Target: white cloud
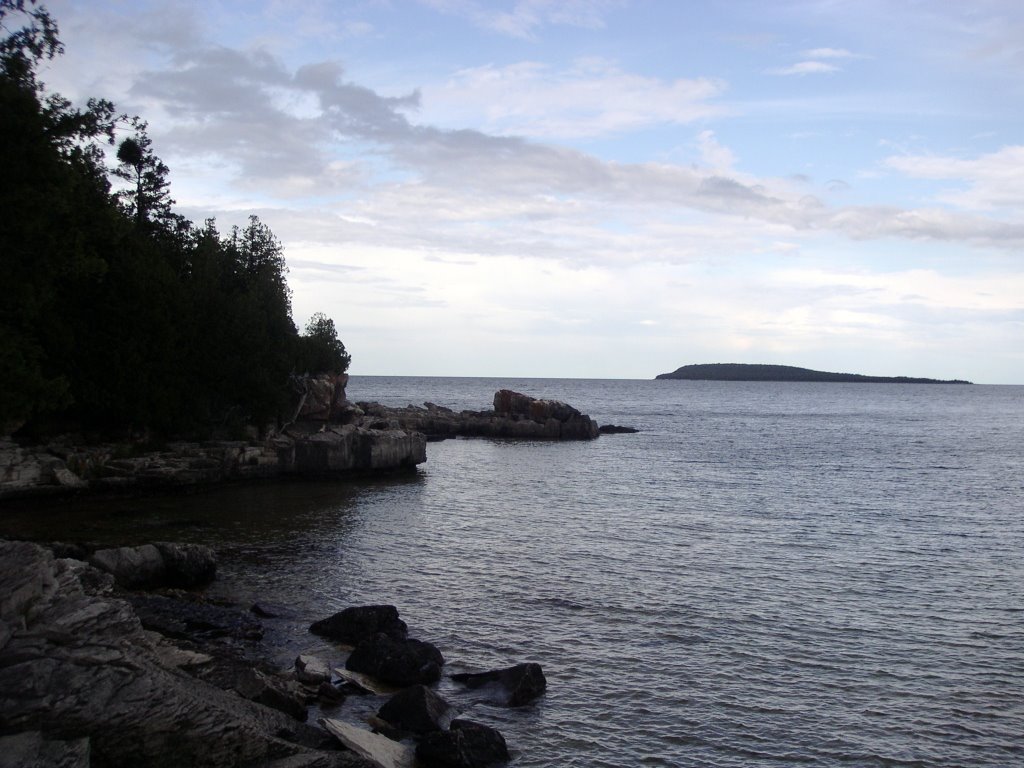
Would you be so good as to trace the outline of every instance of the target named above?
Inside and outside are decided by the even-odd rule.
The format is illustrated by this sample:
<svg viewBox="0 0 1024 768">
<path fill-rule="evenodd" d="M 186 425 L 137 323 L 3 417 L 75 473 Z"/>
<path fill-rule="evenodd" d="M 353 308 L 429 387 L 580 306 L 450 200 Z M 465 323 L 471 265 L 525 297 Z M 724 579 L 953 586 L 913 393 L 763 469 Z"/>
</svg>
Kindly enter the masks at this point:
<svg viewBox="0 0 1024 768">
<path fill-rule="evenodd" d="M 802 61 L 787 67 L 775 68 L 766 70 L 767 74 L 783 76 L 800 76 L 812 74 L 828 74 L 840 71 L 840 67 L 825 62 L 817 61 Z"/>
<path fill-rule="evenodd" d="M 725 110 L 713 102 L 725 89 L 723 82 L 705 78 L 664 80 L 625 72 L 612 62 L 591 58 L 576 61 L 569 69 L 557 70 L 537 62 L 522 62 L 502 67 L 486 66 L 459 71 L 443 85 L 424 88 L 423 120 L 450 125 L 476 125 L 489 132 L 538 138 L 563 138 L 606 135 L 658 125 L 683 124 L 724 114 Z"/>
<path fill-rule="evenodd" d="M 622 0 L 518 0 L 506 9 L 498 9 L 495 2 L 478 2 L 474 0 L 419 0 L 422 4 L 444 13 L 458 15 L 468 19 L 477 26 L 516 38 L 531 40 L 536 38 L 538 30 L 547 25 L 563 25 L 593 29 L 605 26 L 605 18 L 609 12 L 624 5 Z"/>
<path fill-rule="evenodd" d="M 860 58 L 862 57 L 846 49 L 822 47 L 803 51 L 802 55 L 809 59 L 837 59 Z"/>
<path fill-rule="evenodd" d="M 886 166 L 914 178 L 940 180 L 951 180 L 959 185 L 958 189 L 942 191 L 936 196 L 939 200 L 965 209 L 981 211 L 1009 209 L 1018 214 L 1024 207 L 1024 145 L 1014 145 L 971 159 L 966 159 L 928 155 L 910 155 L 889 157 L 885 161 Z"/>
</svg>

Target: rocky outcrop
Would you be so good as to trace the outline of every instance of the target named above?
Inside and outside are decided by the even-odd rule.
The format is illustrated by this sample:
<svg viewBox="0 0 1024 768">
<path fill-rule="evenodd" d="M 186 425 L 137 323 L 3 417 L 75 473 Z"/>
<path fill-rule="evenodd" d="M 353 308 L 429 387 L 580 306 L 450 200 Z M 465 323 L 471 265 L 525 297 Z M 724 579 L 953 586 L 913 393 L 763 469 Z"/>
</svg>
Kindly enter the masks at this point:
<svg viewBox="0 0 1024 768">
<path fill-rule="evenodd" d="M 231 481 L 290 476 L 334 476 L 411 470 L 426 460 L 425 436 L 398 429 L 373 429 L 352 424 L 340 425 L 300 422 L 261 442 L 231 441 L 171 442 L 164 449 L 125 457 L 125 446 L 105 444 L 82 447 L 57 444 L 29 449 L 8 442 L 0 444 L 0 498 L 79 491 L 163 490 Z"/>
<path fill-rule="evenodd" d="M 186 671 L 208 659 L 201 654 L 184 652 L 143 629 L 130 604 L 114 596 L 111 577 L 80 561 L 54 558 L 48 550 L 25 542 L 0 542 L 0 717 L 6 744 L 40 756 L 41 764 L 85 765 L 210 766 L 365 766 L 351 753 L 323 751 L 301 744 L 304 727 L 286 715 L 199 680 Z M 86 753 L 88 763 L 74 760 Z"/>
<path fill-rule="evenodd" d="M 489 411 L 456 411 L 428 402 L 422 407 L 389 408 L 376 403 L 362 402 L 356 403 L 363 414 L 361 423 L 378 428 L 390 427 L 421 432 L 429 438 L 478 437 L 548 440 L 591 440 L 599 436 L 598 426 L 595 421 L 571 406 L 559 401 L 537 399 L 509 390 L 499 390 L 494 397 L 494 409 Z"/>
</svg>

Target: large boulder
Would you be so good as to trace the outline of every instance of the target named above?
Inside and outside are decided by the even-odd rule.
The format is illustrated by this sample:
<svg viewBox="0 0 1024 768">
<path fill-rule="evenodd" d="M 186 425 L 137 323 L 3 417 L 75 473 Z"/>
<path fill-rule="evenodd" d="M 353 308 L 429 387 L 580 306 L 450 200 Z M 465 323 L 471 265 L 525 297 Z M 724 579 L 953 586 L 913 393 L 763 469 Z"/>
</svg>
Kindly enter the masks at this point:
<svg viewBox="0 0 1024 768">
<path fill-rule="evenodd" d="M 426 768 L 480 768 L 509 760 L 509 754 L 505 740 L 500 732 L 487 726 L 466 720 L 454 720 L 449 731 L 432 732 L 424 735 L 420 740 L 416 749 L 416 757 L 420 764 Z"/>
<path fill-rule="evenodd" d="M 166 565 L 159 549 L 153 543 L 139 546 L 98 549 L 89 559 L 90 564 L 112 575 L 119 586 L 128 589 L 158 586 L 164 581 L 166 574 Z"/>
<path fill-rule="evenodd" d="M 383 633 L 378 633 L 356 646 L 346 662 L 346 669 L 365 674 L 384 682 L 401 687 L 419 684 L 428 684 L 438 681 L 445 660 L 439 650 L 430 643 L 413 639 L 397 639 Z"/>
<path fill-rule="evenodd" d="M 355 646 L 371 638 L 379 632 L 396 639 L 403 639 L 407 637 L 407 626 L 399 617 L 397 608 L 392 605 L 370 605 L 349 607 L 326 618 L 313 623 L 310 627 L 310 632 L 340 642 Z"/>
<path fill-rule="evenodd" d="M 540 665 L 536 663 L 523 663 L 508 668 L 480 673 L 462 673 L 450 675 L 453 680 L 464 684 L 471 688 L 477 688 L 488 685 L 493 685 L 501 689 L 505 706 L 513 707 L 522 706 L 543 694 L 546 690 L 546 679 Z"/>
<path fill-rule="evenodd" d="M 446 701 L 424 685 L 415 685 L 404 689 L 396 694 L 383 705 L 378 712 L 377 716 L 399 731 L 421 734 L 445 729 L 449 724 L 453 711 L 450 705 Z"/>
<path fill-rule="evenodd" d="M 133 547 L 121 547 L 96 550 L 89 558 L 89 564 L 112 575 L 119 586 L 127 589 L 161 587 L 193 588 L 209 583 L 216 575 L 216 555 L 212 549 L 204 545 L 161 542 Z"/>
</svg>

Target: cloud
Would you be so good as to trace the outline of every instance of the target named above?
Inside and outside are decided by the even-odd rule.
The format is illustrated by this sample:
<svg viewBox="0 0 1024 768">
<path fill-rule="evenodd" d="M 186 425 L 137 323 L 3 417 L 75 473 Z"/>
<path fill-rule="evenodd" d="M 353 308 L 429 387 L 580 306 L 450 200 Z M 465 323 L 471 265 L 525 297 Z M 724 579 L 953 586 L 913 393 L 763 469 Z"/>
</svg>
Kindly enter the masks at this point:
<svg viewBox="0 0 1024 768">
<path fill-rule="evenodd" d="M 625 72 L 612 62 L 597 58 L 576 60 L 570 68 L 560 70 L 535 62 L 521 62 L 501 67 L 487 66 L 461 70 L 441 86 L 425 88 L 423 119 L 450 124 L 477 125 L 491 133 L 529 136 L 535 138 L 566 138 L 603 136 L 659 125 L 683 124 L 724 114 L 726 110 L 713 102 L 726 89 L 723 82 L 709 78 L 679 79 L 668 81 Z"/>
<path fill-rule="evenodd" d="M 1014 145 L 971 159 L 967 159 L 928 155 L 909 155 L 889 157 L 883 162 L 886 166 L 913 178 L 939 180 L 950 180 L 959 185 L 959 189 L 942 191 L 937 196 L 938 200 L 966 209 L 980 211 L 1008 209 L 1016 213 L 1024 207 L 1024 145 Z"/>
<path fill-rule="evenodd" d="M 802 52 L 803 56 L 809 59 L 837 59 L 860 58 L 862 57 L 846 49 L 841 49 L 824 47 L 806 50 Z"/>
<path fill-rule="evenodd" d="M 768 74 L 782 76 L 802 76 L 812 74 L 827 74 L 836 72 L 842 70 L 838 66 L 824 62 L 818 61 L 802 61 L 787 67 L 769 69 L 765 71 Z"/>
<path fill-rule="evenodd" d="M 483 3 L 472 0 L 419 0 L 422 4 L 444 13 L 456 15 L 466 18 L 479 27 L 520 39 L 531 40 L 536 39 L 538 29 L 548 25 L 560 25 L 594 29 L 604 27 L 607 14 L 623 5 L 622 0 L 519 0 L 506 10 L 496 10 L 497 3 Z"/>
</svg>

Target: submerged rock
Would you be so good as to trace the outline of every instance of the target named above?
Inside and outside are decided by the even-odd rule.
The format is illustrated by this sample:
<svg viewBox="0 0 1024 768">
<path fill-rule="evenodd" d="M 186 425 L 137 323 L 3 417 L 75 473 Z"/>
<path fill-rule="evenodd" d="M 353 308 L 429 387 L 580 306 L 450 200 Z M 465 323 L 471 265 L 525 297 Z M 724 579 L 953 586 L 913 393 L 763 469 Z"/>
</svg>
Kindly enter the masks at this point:
<svg viewBox="0 0 1024 768">
<path fill-rule="evenodd" d="M 444 658 L 438 649 L 428 642 L 412 639 L 397 639 L 383 633 L 378 633 L 356 646 L 346 662 L 347 669 L 369 675 L 384 682 L 398 686 L 434 683 L 440 678 Z"/>
<path fill-rule="evenodd" d="M 449 731 L 434 732 L 423 735 L 416 749 L 416 759 L 427 768 L 480 768 L 509 760 L 509 754 L 505 740 L 500 732 L 487 726 L 466 720 L 454 720 Z"/>
<path fill-rule="evenodd" d="M 451 675 L 451 679 L 464 684 L 471 688 L 477 688 L 491 684 L 499 685 L 505 694 L 504 702 L 505 706 L 514 707 L 521 706 L 537 698 L 546 691 L 546 679 L 540 665 L 536 663 L 523 663 L 508 668 L 480 673 L 460 673 Z"/>
</svg>

